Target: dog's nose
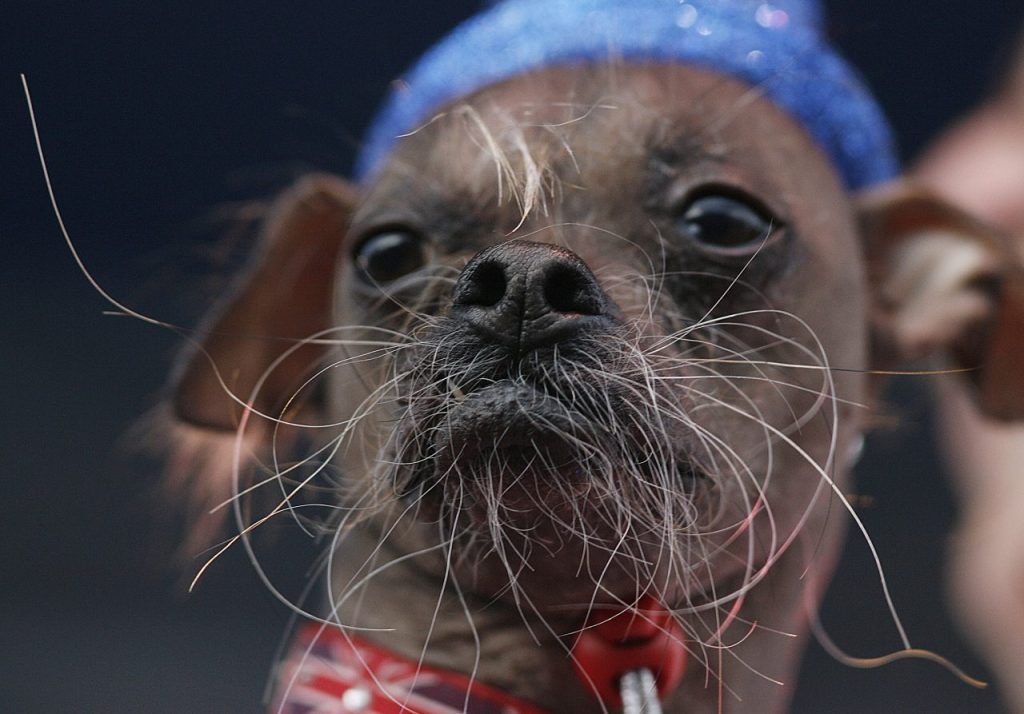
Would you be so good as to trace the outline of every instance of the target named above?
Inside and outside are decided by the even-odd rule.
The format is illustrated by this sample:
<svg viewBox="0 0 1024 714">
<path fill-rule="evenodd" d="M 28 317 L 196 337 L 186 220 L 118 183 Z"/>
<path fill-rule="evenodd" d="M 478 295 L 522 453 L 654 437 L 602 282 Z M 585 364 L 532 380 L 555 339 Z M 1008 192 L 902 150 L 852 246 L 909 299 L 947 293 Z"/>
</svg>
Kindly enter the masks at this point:
<svg viewBox="0 0 1024 714">
<path fill-rule="evenodd" d="M 465 320 L 486 338 L 510 347 L 520 353 L 559 342 L 599 323 L 607 323 L 609 301 L 586 263 L 573 252 L 553 245 L 521 240 L 511 240 L 481 251 L 467 265 L 456 282 L 453 295 L 452 316 Z"/>
</svg>

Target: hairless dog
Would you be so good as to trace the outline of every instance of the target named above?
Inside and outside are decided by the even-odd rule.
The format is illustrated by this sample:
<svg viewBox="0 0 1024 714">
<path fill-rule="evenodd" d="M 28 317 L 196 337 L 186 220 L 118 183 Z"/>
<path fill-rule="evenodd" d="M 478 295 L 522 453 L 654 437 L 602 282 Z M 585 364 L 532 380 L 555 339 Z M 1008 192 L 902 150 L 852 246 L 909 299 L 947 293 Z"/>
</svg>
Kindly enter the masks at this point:
<svg viewBox="0 0 1024 714">
<path fill-rule="evenodd" d="M 213 503 L 233 495 L 242 540 L 264 521 L 279 515 L 324 511 L 326 603 L 303 612 L 309 620 L 280 669 L 273 711 L 653 711 L 658 699 L 669 712 L 772 712 L 784 710 L 813 615 L 848 525 L 845 492 L 884 372 L 927 358 L 958 370 L 981 409 L 1004 419 L 1020 417 L 1023 381 L 1009 350 L 1021 340 L 1022 289 L 1018 259 L 999 236 L 897 176 L 885 120 L 854 72 L 822 39 L 817 5 L 801 2 L 634 0 L 503 0 L 458 28 L 399 81 L 367 137 L 355 184 L 327 175 L 308 176 L 277 199 L 250 267 L 207 322 L 204 341 L 180 363 L 173 404 L 181 435 L 178 463 L 211 452 L 198 482 Z"/>
</svg>

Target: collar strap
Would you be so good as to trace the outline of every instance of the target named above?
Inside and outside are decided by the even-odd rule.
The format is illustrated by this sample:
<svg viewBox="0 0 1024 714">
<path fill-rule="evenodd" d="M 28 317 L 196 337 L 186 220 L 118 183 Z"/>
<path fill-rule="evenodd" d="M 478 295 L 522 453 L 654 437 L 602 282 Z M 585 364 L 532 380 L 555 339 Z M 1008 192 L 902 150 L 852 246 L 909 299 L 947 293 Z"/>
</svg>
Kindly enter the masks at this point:
<svg viewBox="0 0 1024 714">
<path fill-rule="evenodd" d="M 543 709 L 460 674 L 427 666 L 397 655 L 334 627 L 309 622 L 299 630 L 288 655 L 279 668 L 278 691 L 272 711 L 278 714 L 545 714 Z M 683 633 L 674 619 L 654 598 L 644 597 L 633 607 L 614 613 L 595 611 L 573 645 L 572 654 L 576 671 L 584 687 L 593 690 L 606 706 L 622 707 L 622 683 L 627 674 L 648 671 L 652 674 L 658 698 L 664 699 L 679 685 L 685 671 L 687 659 Z"/>
<path fill-rule="evenodd" d="M 395 87 L 370 127 L 356 166 L 357 177 L 365 180 L 372 177 L 400 137 L 428 121 L 448 103 L 491 84 L 543 67 L 600 63 L 616 56 L 630 62 L 672 62 L 707 68 L 749 83 L 796 119 L 827 154 L 849 188 L 856 189 L 887 180 L 896 173 L 897 163 L 887 122 L 855 70 L 842 59 L 824 37 L 819 0 L 566 0 L 501 0 L 457 27 L 418 61 Z"/>
<path fill-rule="evenodd" d="M 275 714 L 546 714 L 542 709 L 460 674 L 433 668 L 402 657 L 334 627 L 310 623 L 300 629 L 285 660 L 280 665 L 277 679 L 278 689 L 271 712 Z"/>
</svg>

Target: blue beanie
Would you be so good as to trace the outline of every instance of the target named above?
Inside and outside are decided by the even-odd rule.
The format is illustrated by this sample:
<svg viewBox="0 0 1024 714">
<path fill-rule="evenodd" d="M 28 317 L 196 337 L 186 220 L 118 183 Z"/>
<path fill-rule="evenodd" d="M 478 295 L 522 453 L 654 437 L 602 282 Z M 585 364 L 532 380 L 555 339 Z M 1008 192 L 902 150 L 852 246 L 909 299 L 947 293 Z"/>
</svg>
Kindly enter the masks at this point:
<svg viewBox="0 0 1024 714">
<path fill-rule="evenodd" d="M 379 167 L 399 138 L 432 117 L 443 105 L 491 84 L 544 66 L 600 63 L 613 55 L 627 61 L 673 62 L 707 68 L 762 88 L 766 96 L 796 119 L 828 154 L 849 189 L 857 189 L 891 179 L 899 169 L 889 127 L 882 113 L 858 75 L 823 38 L 821 9 L 815 0 L 611 0 L 500 0 L 459 26 L 420 59 L 391 93 L 371 126 L 356 165 L 357 178 L 366 179 Z"/>
</svg>

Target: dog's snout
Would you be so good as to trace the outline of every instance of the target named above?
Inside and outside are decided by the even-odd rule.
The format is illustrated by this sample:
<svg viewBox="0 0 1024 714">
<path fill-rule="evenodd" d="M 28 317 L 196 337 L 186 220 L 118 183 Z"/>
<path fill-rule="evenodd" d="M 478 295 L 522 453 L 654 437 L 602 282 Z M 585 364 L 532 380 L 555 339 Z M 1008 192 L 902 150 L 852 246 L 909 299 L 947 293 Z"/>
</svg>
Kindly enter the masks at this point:
<svg viewBox="0 0 1024 714">
<path fill-rule="evenodd" d="M 608 321 L 608 300 L 587 264 L 573 252 L 553 245 L 520 240 L 511 240 L 481 251 L 466 266 L 454 286 L 452 314 L 466 321 L 480 333 L 493 341 L 525 351 L 563 340 L 590 326 Z"/>
</svg>

